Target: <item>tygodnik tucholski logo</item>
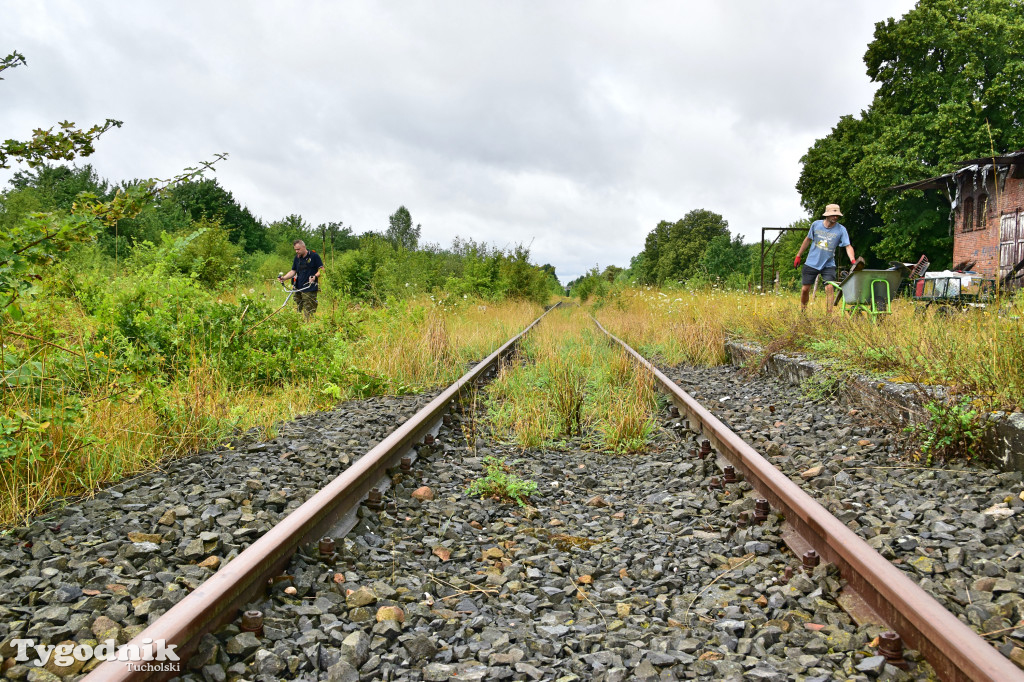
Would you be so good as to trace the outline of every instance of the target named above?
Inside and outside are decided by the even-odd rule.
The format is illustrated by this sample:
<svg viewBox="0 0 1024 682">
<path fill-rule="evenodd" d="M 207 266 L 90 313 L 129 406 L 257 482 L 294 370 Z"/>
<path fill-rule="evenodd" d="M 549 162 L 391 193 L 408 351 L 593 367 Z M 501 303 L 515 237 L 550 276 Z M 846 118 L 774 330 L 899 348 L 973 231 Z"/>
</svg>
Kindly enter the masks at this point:
<svg viewBox="0 0 1024 682">
<path fill-rule="evenodd" d="M 132 642 L 122 645 L 117 645 L 114 639 L 107 639 L 93 647 L 89 644 L 68 642 L 55 645 L 51 644 L 36 644 L 33 639 L 13 639 L 10 644 L 18 650 L 14 660 L 21 663 L 31 662 L 40 667 L 45 666 L 52 659 L 54 664 L 61 667 L 71 666 L 77 661 L 87 662 L 94 659 L 104 661 L 123 661 L 132 672 L 180 672 L 179 656 L 175 652 L 177 644 L 167 644 L 165 640 L 153 640 L 145 638 L 138 643 Z"/>
</svg>

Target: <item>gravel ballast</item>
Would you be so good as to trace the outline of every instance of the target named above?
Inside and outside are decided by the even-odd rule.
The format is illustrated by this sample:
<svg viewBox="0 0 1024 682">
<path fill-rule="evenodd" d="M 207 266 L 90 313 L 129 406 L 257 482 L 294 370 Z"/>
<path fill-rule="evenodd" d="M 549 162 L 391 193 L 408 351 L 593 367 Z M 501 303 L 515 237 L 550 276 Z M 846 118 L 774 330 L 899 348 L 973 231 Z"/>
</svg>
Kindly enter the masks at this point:
<svg viewBox="0 0 1024 682">
<path fill-rule="evenodd" d="M 44 672 L 16 662 L 12 639 L 31 638 L 39 645 L 72 641 L 93 643 L 110 638 L 126 642 L 250 544 L 428 402 L 431 395 L 377 398 L 347 403 L 334 410 L 308 415 L 282 425 L 275 439 L 262 443 L 245 442 L 161 464 L 161 470 L 139 475 L 97 492 L 94 497 L 71 501 L 0 537 L 0 636 L 0 648 L 6 679 L 21 679 Z M 53 675 L 79 672 L 55 665 L 51 659 L 46 668 Z"/>
<path fill-rule="evenodd" d="M 779 539 L 779 518 L 743 528 L 737 524 L 740 511 L 752 512 L 755 500 L 744 483 L 709 489 L 710 476 L 721 474 L 713 462 L 682 456 L 691 443 L 672 434 L 670 423 L 651 452 L 639 457 L 610 456 L 573 447 L 523 452 L 479 438 L 469 445 L 459 427 L 442 432 L 433 452 L 425 452 L 414 473 L 398 475 L 384 510 L 363 510 L 360 525 L 343 542 L 337 557 L 299 556 L 287 570 L 293 594 L 283 591 L 252 606 L 265 614 L 264 658 L 296 678 L 337 680 L 560 679 L 568 680 L 695 679 L 827 680 L 836 676 L 869 679 L 870 670 L 892 679 L 914 679 L 863 651 L 880 630 L 877 626 L 857 628 L 835 603 L 841 583 L 830 566 L 785 578 L 795 561 Z M 503 458 L 515 474 L 539 484 L 529 507 L 467 497 L 465 487 L 481 475 L 487 457 Z M 222 655 L 243 633 L 229 626 L 206 640 L 211 651 L 195 677 L 267 675 L 258 669 L 257 653 L 235 657 Z"/>
<path fill-rule="evenodd" d="M 337 556 L 323 557 L 313 548 L 298 554 L 266 598 L 249 605 L 265 613 L 262 633 L 240 632 L 237 622 L 205 637 L 186 679 L 431 680 L 499 679 L 928 680 L 929 668 L 909 651 L 907 672 L 886 664 L 870 645 L 880 628 L 854 625 L 835 603 L 842 582 L 829 565 L 805 575 L 779 538 L 779 518 L 743 527 L 739 512 L 752 512 L 754 496 L 742 481 L 713 490 L 708 484 L 722 473 L 715 461 L 691 458 L 694 438 L 665 414 L 651 453 L 626 457 L 589 451 L 576 441 L 554 450 L 521 451 L 472 431 L 470 415 L 460 415 L 418 459 L 412 472 L 396 473 L 383 510 L 360 509 L 360 524 L 338 544 Z M 9 641 L 18 635 L 49 643 L 115 638 L 126 641 L 429 400 L 407 397 L 359 401 L 285 425 L 275 441 L 195 456 L 70 504 L 0 539 L 4 560 L 0 575 L 12 587 L 0 594 L 0 655 L 11 656 Z M 669 370 L 669 374 L 768 458 L 978 632 L 1003 631 L 990 639 L 1008 657 L 1020 656 L 1021 623 L 1021 476 L 962 467 L 908 468 L 893 434 L 852 408 L 808 400 L 797 389 L 766 378 L 744 379 L 732 368 Z M 464 490 L 482 471 L 487 456 L 501 457 L 516 474 L 539 484 L 530 507 L 468 497 Z M 30 665 L 5 668 L 10 679 L 45 679 Z M 71 679 L 83 671 L 50 670 Z"/>
<path fill-rule="evenodd" d="M 688 456 L 695 441 L 668 418 L 651 454 L 617 458 L 576 448 L 523 452 L 477 437 L 469 448 L 458 430 L 442 432 L 440 446 L 394 487 L 387 510 L 367 512 L 333 564 L 305 556 L 288 570 L 313 587 L 298 589 L 292 601 L 316 605 L 297 621 L 286 596 L 256 604 L 281 631 L 304 627 L 306 646 L 316 642 L 319 670 L 311 656 L 294 656 L 294 644 L 277 642 L 267 650 L 297 674 L 335 679 L 930 679 L 930 669 L 909 651 L 907 672 L 886 664 L 869 644 L 880 633 L 875 626 L 856 627 L 834 604 L 841 582 L 829 566 L 786 580 L 786 570 L 799 563 L 780 544 L 777 517 L 762 525 L 738 527 L 739 512 L 753 509 L 753 497 L 742 483 L 710 491 L 711 477 L 722 475 L 717 465 Z M 806 399 L 797 389 L 769 380 L 747 381 L 731 369 L 677 370 L 671 374 L 747 439 L 979 632 L 1003 630 L 1001 653 L 1019 655 L 1012 644 L 1020 618 L 1017 511 L 1020 476 L 967 468 L 924 469 L 903 461 L 896 437 L 861 411 Z M 466 498 L 465 487 L 480 475 L 486 456 L 499 456 L 541 487 L 530 508 Z M 245 662 L 228 658 L 226 671 L 246 675 Z M 420 502 L 421 486 L 429 486 L 431 500 Z M 401 608 L 401 623 L 392 619 L 394 607 Z M 218 634 L 221 647 L 232 630 Z"/>
</svg>

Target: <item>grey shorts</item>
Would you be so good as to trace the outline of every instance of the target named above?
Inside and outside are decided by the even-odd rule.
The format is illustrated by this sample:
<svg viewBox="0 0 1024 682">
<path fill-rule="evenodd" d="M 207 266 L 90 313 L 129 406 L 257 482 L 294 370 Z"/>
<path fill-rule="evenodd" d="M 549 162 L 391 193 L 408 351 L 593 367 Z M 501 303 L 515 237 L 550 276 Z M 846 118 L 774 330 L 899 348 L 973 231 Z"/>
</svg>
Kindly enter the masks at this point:
<svg viewBox="0 0 1024 682">
<path fill-rule="evenodd" d="M 804 263 L 801 273 L 801 281 L 802 285 L 813 285 L 816 277 L 820 274 L 824 282 L 836 281 L 836 266 L 827 266 L 819 270 L 810 267 Z"/>
</svg>

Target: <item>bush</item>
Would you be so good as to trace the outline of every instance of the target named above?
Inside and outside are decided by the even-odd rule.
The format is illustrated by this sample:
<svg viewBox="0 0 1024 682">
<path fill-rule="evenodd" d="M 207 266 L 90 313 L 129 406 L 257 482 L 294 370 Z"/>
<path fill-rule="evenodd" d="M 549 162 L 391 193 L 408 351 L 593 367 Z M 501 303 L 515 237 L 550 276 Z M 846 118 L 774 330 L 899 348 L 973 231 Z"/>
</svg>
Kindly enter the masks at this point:
<svg viewBox="0 0 1024 682">
<path fill-rule="evenodd" d="M 492 456 L 485 456 L 483 462 L 486 473 L 484 477 L 472 482 L 467 489 L 467 494 L 475 496 L 496 498 L 515 502 L 520 506 L 525 506 L 529 497 L 537 491 L 537 485 L 534 481 L 523 480 L 511 473 L 511 467 L 505 463 L 503 459 Z"/>
<path fill-rule="evenodd" d="M 339 342 L 324 326 L 305 324 L 291 311 L 275 312 L 279 309 L 264 297 L 242 294 L 236 303 L 219 298 L 192 279 L 154 271 L 135 279 L 122 278 L 122 285 L 111 294 L 99 315 L 103 352 L 128 358 L 136 371 L 152 372 L 171 378 L 184 374 L 200 360 L 208 362 L 229 381 L 236 385 L 253 387 L 284 384 L 301 366 L 308 373 L 310 367 L 320 368 L 317 375 L 337 366 L 333 356 L 342 349 Z"/>
<path fill-rule="evenodd" d="M 942 461 L 958 458 L 968 460 L 975 458 L 977 454 L 977 447 L 991 427 L 984 412 L 974 407 L 969 399 L 963 398 L 959 400 L 933 401 L 924 404 L 930 416 L 926 422 L 913 424 L 904 429 L 918 445 L 918 451 L 928 466 L 932 465 L 937 458 Z"/>
<path fill-rule="evenodd" d="M 175 271 L 183 275 L 188 275 L 207 287 L 216 287 L 234 278 L 241 268 L 243 249 L 229 240 L 229 231 L 216 219 L 212 220 L 204 218 L 192 224 L 188 241 L 170 254 L 170 261 Z"/>
<path fill-rule="evenodd" d="M 287 272 L 291 265 L 293 253 L 286 258 L 277 253 L 256 252 L 244 255 L 240 269 L 245 275 L 245 280 L 263 283 L 275 280 L 279 274 Z"/>
</svg>

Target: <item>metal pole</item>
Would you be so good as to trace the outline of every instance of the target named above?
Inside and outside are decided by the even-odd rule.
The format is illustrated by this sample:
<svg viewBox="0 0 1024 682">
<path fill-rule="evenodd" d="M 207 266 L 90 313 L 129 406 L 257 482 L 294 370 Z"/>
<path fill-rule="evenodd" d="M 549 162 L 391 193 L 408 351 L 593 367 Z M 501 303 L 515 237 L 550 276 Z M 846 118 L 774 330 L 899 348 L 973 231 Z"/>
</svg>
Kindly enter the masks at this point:
<svg viewBox="0 0 1024 682">
<path fill-rule="evenodd" d="M 760 290 L 763 294 L 764 290 L 764 254 L 765 248 L 764 244 L 765 238 L 765 232 L 766 228 L 762 227 L 761 230 L 761 241 L 760 248 L 761 246 L 760 269 Z"/>
</svg>

